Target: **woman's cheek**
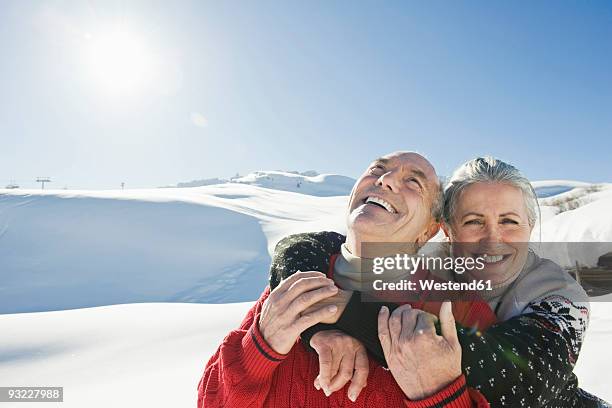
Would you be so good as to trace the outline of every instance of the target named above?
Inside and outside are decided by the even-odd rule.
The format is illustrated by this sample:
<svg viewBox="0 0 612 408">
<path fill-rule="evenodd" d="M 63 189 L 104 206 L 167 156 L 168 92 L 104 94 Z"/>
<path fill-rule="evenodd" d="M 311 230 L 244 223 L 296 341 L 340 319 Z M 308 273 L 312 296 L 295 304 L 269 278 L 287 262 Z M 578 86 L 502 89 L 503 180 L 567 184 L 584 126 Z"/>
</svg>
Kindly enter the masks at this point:
<svg viewBox="0 0 612 408">
<path fill-rule="evenodd" d="M 523 229 L 514 231 L 509 231 L 505 234 L 506 236 L 506 242 L 517 242 L 528 243 L 530 239 L 530 234 L 528 230 L 524 230 Z"/>
<path fill-rule="evenodd" d="M 461 231 L 458 235 L 456 241 L 459 242 L 463 243 L 478 242 L 480 239 L 479 229 L 472 227 L 463 227 Z"/>
</svg>

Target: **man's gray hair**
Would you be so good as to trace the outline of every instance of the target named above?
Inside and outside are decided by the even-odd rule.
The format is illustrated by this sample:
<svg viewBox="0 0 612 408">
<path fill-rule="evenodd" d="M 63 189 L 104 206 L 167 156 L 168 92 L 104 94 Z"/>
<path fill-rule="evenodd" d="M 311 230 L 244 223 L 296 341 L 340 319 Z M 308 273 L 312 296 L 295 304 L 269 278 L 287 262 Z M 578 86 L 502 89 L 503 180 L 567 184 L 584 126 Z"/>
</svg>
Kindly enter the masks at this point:
<svg viewBox="0 0 612 408">
<path fill-rule="evenodd" d="M 433 219 L 437 222 L 442 221 L 444 201 L 444 180 L 439 177 L 436 188 L 432 195 L 432 199 L 431 214 Z"/>
<path fill-rule="evenodd" d="M 444 222 L 449 225 L 451 224 L 458 200 L 463 190 L 467 187 L 475 183 L 486 182 L 501 183 L 511 185 L 518 188 L 522 191 L 527 212 L 529 225 L 533 227 L 537 219 L 537 213 L 539 208 L 535 191 L 527 178 L 515 167 L 501 160 L 488 156 L 473 159 L 465 163 L 455 170 L 444 190 L 444 203 L 442 212 Z"/>
</svg>

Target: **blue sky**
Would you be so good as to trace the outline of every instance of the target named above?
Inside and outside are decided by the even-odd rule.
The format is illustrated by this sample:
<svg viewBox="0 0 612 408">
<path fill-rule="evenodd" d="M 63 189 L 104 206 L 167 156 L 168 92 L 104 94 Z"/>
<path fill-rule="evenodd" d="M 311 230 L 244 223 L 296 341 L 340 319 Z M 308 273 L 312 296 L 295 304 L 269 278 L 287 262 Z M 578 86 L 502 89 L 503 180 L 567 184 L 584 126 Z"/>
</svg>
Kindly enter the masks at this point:
<svg viewBox="0 0 612 408">
<path fill-rule="evenodd" d="M 612 179 L 612 3 L 603 1 L 429 2 L 270 1 L 214 2 L 193 1 L 14 1 L 0 1 L 0 186 L 13 180 L 27 188 L 37 176 L 51 176 L 55 188 L 117 188 L 122 181 L 129 187 L 151 187 L 202 178 L 225 177 L 261 169 L 314 170 L 357 176 L 371 159 L 394 150 L 416 150 L 427 155 L 441 174 L 448 175 L 458 164 L 477 155 L 490 154 L 512 162 L 534 180 L 560 178 L 598 182 Z"/>
</svg>

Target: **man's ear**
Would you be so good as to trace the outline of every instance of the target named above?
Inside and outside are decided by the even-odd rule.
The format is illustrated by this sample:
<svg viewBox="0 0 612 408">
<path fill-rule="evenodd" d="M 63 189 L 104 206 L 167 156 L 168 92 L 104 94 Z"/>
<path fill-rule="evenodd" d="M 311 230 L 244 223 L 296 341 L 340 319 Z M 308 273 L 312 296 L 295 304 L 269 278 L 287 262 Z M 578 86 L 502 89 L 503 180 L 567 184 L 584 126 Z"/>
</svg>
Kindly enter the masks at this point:
<svg viewBox="0 0 612 408">
<path fill-rule="evenodd" d="M 447 238 L 450 238 L 450 231 L 448 225 L 445 223 L 441 223 L 441 229 L 442 229 L 444 233 Z"/>
<path fill-rule="evenodd" d="M 440 223 L 436 222 L 432 222 L 429 227 L 425 230 L 421 236 L 417 237 L 416 242 L 420 246 L 424 245 L 429 240 L 436 235 L 440 228 Z"/>
</svg>

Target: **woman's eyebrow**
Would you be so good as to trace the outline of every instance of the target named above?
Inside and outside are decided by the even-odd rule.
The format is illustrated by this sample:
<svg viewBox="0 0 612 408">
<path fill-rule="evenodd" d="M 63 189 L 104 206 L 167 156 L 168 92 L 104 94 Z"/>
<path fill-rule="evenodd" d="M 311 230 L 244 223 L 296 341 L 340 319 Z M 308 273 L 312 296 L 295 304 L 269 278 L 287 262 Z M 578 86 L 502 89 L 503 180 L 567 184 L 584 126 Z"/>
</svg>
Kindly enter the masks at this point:
<svg viewBox="0 0 612 408">
<path fill-rule="evenodd" d="M 469 216 L 472 216 L 483 217 L 483 214 L 478 213 L 474 212 L 469 212 L 465 214 L 464 214 L 461 219 L 463 219 Z"/>
<path fill-rule="evenodd" d="M 508 212 L 505 213 L 501 214 L 500 213 L 500 217 L 508 216 L 509 215 L 513 215 L 520 218 L 520 215 L 512 211 Z"/>
</svg>

